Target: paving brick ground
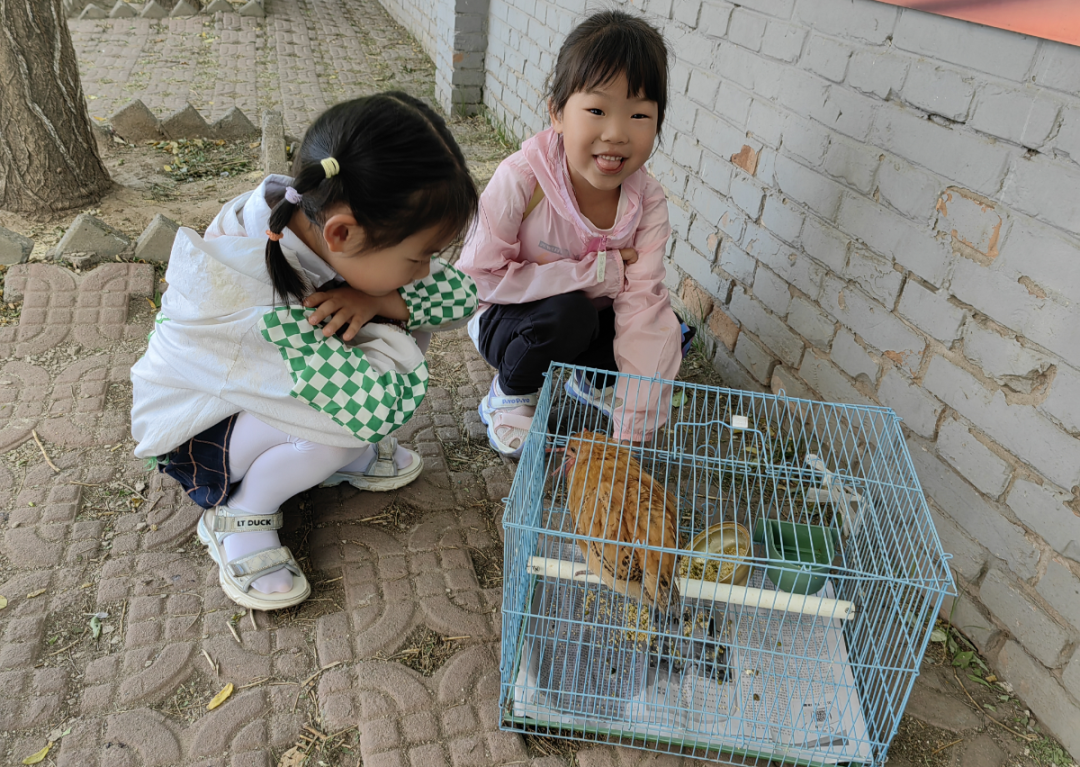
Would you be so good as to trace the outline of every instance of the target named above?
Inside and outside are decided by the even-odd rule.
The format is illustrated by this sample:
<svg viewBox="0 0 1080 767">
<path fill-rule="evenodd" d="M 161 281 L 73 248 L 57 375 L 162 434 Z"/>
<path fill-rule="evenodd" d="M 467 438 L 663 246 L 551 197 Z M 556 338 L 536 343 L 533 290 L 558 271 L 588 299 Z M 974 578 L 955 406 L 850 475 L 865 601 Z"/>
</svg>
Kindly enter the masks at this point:
<svg viewBox="0 0 1080 767">
<path fill-rule="evenodd" d="M 9 603 L 0 612 L 0 759 L 13 765 L 61 735 L 44 763 L 77 767 L 270 767 L 295 745 L 330 735 L 330 743 L 308 764 L 390 766 L 568 765 L 568 760 L 497 727 L 501 587 L 490 557 L 500 557 L 499 500 L 507 494 L 512 473 L 482 448 L 484 432 L 474 409 L 492 374 L 461 331 L 437 337 L 430 354 L 434 384 L 423 407 L 399 435 L 424 455 L 427 470 L 415 484 L 393 494 L 364 494 L 347 487 L 308 492 L 286 505 L 284 540 L 296 551 L 314 586 L 312 599 L 292 611 L 248 617 L 222 596 L 213 564 L 193 535 L 198 509 L 130 456 L 128 369 L 144 348 L 155 281 L 150 266 L 113 263 L 79 276 L 53 265 L 27 264 L 8 270 L 4 301 L 23 301 L 20 325 L 0 328 L 0 591 Z M 255 119 L 262 108 L 281 107 L 289 130 L 298 134 L 316 112 L 348 95 L 399 86 L 421 95 L 432 92 L 432 66 L 373 0 L 276 0 L 266 20 L 225 14 L 184 20 L 71 22 L 92 113 L 103 118 L 135 96 L 161 115 L 190 102 L 212 120 L 236 104 Z M 935 666 L 921 676 L 901 731 L 914 752 L 897 753 L 889 764 L 1000 767 L 1017 754 L 984 715 L 969 708 L 945 667 Z M 572 758 L 583 767 L 684 763 L 681 758 L 603 746 L 587 746 Z M 207 713 L 205 703 L 228 682 L 237 690 L 221 708 Z M 434 643 L 437 660 L 414 662 L 434 634 L 455 640 Z M 95 639 L 88 622 L 94 613 L 107 614 Z"/>
</svg>

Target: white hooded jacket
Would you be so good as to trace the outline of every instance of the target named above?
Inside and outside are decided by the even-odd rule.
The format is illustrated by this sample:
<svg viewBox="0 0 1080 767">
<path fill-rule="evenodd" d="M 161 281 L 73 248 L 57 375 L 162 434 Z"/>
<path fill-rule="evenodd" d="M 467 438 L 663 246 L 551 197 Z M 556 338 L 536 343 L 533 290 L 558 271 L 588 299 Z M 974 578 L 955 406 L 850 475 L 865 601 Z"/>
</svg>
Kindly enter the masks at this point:
<svg viewBox="0 0 1080 767">
<path fill-rule="evenodd" d="M 130 370 L 133 384 L 132 433 L 137 442 L 136 457 L 161 456 L 234 413 L 248 411 L 267 424 L 296 437 L 331 446 L 351 447 L 380 439 L 407 422 L 426 394 L 428 371 L 423 355 L 410 334 L 392 325 L 368 323 L 348 345 L 334 337 L 326 338 L 304 319 L 311 310 L 278 305 L 265 263 L 266 234 L 271 210 L 266 197 L 279 197 L 291 178 L 271 175 L 256 189 L 227 203 L 202 236 L 186 227 L 177 231 L 166 276 L 167 286 L 146 353 Z M 467 318 L 478 306 L 473 280 L 439 259 L 433 259 L 431 275 L 399 289 L 410 310 L 409 331 L 444 329 Z M 313 288 L 341 278 L 287 228 L 280 245 L 288 260 Z"/>
</svg>

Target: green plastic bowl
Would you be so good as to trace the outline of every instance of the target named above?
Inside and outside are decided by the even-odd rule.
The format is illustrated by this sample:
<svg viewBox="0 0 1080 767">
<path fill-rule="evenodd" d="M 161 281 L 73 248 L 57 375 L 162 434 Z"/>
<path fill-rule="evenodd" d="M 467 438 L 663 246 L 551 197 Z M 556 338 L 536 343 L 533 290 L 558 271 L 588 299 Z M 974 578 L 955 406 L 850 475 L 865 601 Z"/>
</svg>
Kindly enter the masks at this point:
<svg viewBox="0 0 1080 767">
<path fill-rule="evenodd" d="M 823 587 L 836 552 L 833 530 L 825 527 L 770 519 L 765 521 L 764 534 L 767 558 L 770 562 L 765 571 L 768 578 L 780 591 L 805 595 L 818 593 Z"/>
</svg>

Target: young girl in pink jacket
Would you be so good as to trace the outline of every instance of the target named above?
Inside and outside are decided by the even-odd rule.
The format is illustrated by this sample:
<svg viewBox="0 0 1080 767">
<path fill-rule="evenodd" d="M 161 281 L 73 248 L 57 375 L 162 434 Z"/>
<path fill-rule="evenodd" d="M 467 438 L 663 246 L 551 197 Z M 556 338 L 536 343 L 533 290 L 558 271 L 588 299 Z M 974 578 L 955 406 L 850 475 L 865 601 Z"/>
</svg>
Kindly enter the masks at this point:
<svg viewBox="0 0 1080 767">
<path fill-rule="evenodd" d="M 559 362 L 648 377 L 674 378 L 681 362 L 681 326 L 670 306 L 663 261 L 670 232 L 666 200 L 661 185 L 644 171 L 663 123 L 667 95 L 668 51 L 660 33 L 643 20 L 616 10 L 596 13 L 571 32 L 560 50 L 547 97 L 552 126 L 523 143 L 522 149 L 501 163 L 481 197 L 478 223 L 467 240 L 457 266 L 475 279 L 482 308 L 469 324 L 471 338 L 497 374 L 479 408 L 493 449 L 510 456 L 520 456 L 549 363 Z M 647 441 L 667 417 L 668 388 L 629 379 L 614 387 L 614 378 L 578 375 L 566 384 L 568 394 L 612 417 L 614 437 L 635 442 Z"/>
</svg>

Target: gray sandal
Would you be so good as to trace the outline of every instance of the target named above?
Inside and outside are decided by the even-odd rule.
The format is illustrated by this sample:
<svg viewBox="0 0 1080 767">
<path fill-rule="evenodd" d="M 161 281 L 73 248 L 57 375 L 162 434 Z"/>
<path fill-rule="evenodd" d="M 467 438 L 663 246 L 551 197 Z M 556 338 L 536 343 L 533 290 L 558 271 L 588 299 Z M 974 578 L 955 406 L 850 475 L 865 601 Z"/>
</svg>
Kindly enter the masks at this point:
<svg viewBox="0 0 1080 767">
<path fill-rule="evenodd" d="M 282 515 L 280 511 L 269 515 L 255 515 L 239 514 L 223 506 L 205 510 L 196 528 L 200 539 L 208 548 L 210 555 L 219 567 L 219 581 L 224 592 L 234 602 L 249 609 L 272 610 L 295 606 L 310 595 L 310 585 L 288 548 L 283 546 L 256 552 L 229 562 L 222 541 L 228 534 L 265 530 L 276 530 L 282 528 Z M 289 592 L 266 594 L 251 589 L 251 584 L 260 577 L 281 569 L 287 569 L 293 576 L 293 587 Z"/>
<path fill-rule="evenodd" d="M 403 487 L 418 478 L 423 469 L 423 460 L 419 454 L 406 448 L 402 448 L 412 456 L 412 462 L 405 469 L 398 469 L 394 456 L 399 445 L 396 436 L 387 436 L 375 444 L 376 454 L 374 459 L 364 472 L 337 472 L 321 483 L 319 487 L 330 487 L 346 482 L 359 489 L 374 492 L 385 492 Z"/>
</svg>

